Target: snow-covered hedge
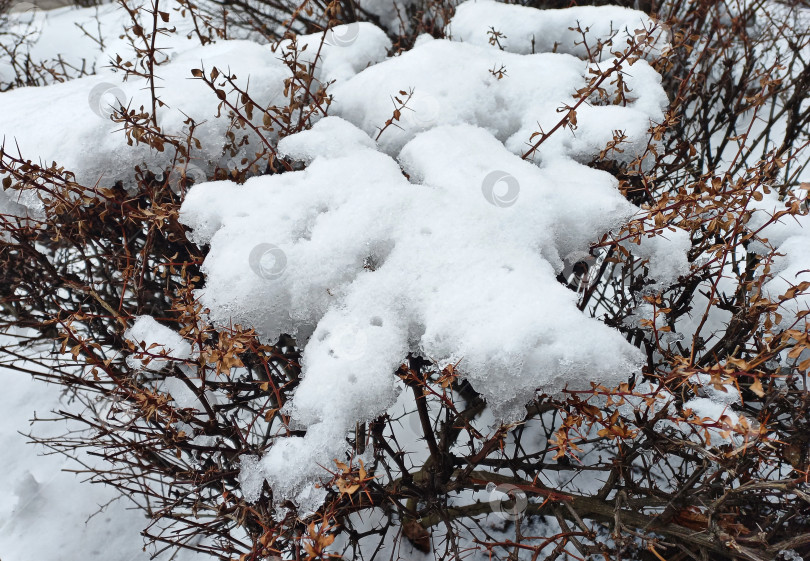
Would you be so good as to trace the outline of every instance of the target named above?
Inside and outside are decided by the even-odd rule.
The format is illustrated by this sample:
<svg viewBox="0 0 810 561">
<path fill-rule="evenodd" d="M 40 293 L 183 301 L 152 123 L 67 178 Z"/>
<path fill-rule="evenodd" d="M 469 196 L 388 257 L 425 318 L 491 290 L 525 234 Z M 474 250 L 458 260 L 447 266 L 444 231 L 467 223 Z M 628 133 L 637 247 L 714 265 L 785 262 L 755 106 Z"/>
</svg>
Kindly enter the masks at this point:
<svg viewBox="0 0 810 561">
<path fill-rule="evenodd" d="M 760 7 L 670 3 L 675 31 L 640 11 L 612 6 L 547 10 L 490 1 L 367 1 L 300 7 L 283 0 L 250 0 L 232 8 L 239 18 L 262 6 L 266 15 L 238 23 L 217 3 L 120 1 L 119 6 L 22 12 L 0 19 L 0 181 L 0 330 L 11 335 L 2 364 L 65 385 L 74 402 L 59 415 L 92 428 L 92 434 L 46 440 L 56 450 L 86 447 L 99 458 L 87 470 L 137 500 L 148 497 L 152 539 L 241 560 L 343 556 L 407 555 L 512 552 L 531 555 L 678 556 L 670 542 L 696 558 L 736 551 L 736 538 L 765 557 L 805 546 L 789 537 L 807 513 L 787 503 L 806 464 L 804 377 L 810 363 L 807 329 L 808 224 L 800 131 L 810 118 L 799 93 L 810 74 L 800 64 L 810 45 L 789 42 L 765 25 Z M 764 36 L 777 52 L 748 49 Z M 766 541 L 750 537 L 755 526 L 772 532 Z M 25 481 L 19 497 L 36 495 Z"/>
<path fill-rule="evenodd" d="M 633 160 L 646 149 L 648 128 L 662 119 L 666 98 L 657 73 L 642 59 L 625 70 L 633 101 L 624 105 L 582 105 L 574 128 L 551 136 L 531 162 L 520 157 L 535 130 L 552 128 L 560 118 L 558 106 L 575 103 L 574 92 L 586 86 L 591 64 L 566 53 L 513 54 L 488 44 L 480 22 L 495 20 L 511 33 L 518 24 L 544 37 L 549 29 L 568 29 L 590 18 L 608 26 L 611 16 L 622 16 L 613 25 L 654 26 L 643 13 L 613 8 L 544 11 L 484 2 L 467 2 L 449 24 L 457 41 L 420 39 L 412 50 L 379 62 L 334 85 L 330 116 L 279 143 L 279 152 L 307 164 L 306 170 L 250 179 L 243 186 L 225 181 L 194 186 L 182 206 L 181 219 L 197 244 L 211 246 L 203 266 L 207 284 L 198 295 L 216 323 L 250 325 L 269 343 L 288 332 L 304 342 L 303 379 L 286 411 L 307 429 L 306 437 L 284 439 L 271 448 L 260 464 L 278 500 L 290 498 L 317 482 L 322 466 L 345 451 L 342 436 L 359 422 L 374 420 L 394 403 L 399 387 L 394 373 L 409 352 L 427 357 L 442 367 L 452 363 L 504 420 L 517 419 L 537 390 L 553 393 L 564 387 L 620 383 L 643 362 L 641 353 L 617 332 L 578 310 L 576 296 L 556 280 L 569 256 L 586 254 L 591 241 L 621 226 L 639 210 L 620 196 L 615 177 L 586 166 L 622 128 L 627 138 L 622 159 Z M 684 245 L 652 256 L 675 264 L 668 282 L 687 269 Z M 398 126 L 379 131 L 392 112 L 392 96 L 405 103 Z M 574 35 L 563 35 L 561 50 L 576 51 Z M 507 70 L 501 79 L 489 71 L 500 64 Z M 610 67 L 614 59 L 608 57 L 596 66 Z"/>
</svg>

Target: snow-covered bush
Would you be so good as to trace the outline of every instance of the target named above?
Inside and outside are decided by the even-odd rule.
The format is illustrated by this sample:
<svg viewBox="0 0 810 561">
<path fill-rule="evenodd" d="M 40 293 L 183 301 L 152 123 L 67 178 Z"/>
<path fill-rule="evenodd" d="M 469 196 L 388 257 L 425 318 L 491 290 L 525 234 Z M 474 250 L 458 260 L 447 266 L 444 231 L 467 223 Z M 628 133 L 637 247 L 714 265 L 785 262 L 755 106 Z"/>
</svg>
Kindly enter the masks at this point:
<svg viewBox="0 0 810 561">
<path fill-rule="evenodd" d="M 483 0 L 303 3 L 250 0 L 229 11 L 217 3 L 121 1 L 115 5 L 8 16 L 0 22 L 16 42 L 21 25 L 38 25 L 24 60 L 85 62 L 81 72 L 52 72 L 51 62 L 0 64 L 0 131 L 6 136 L 0 155 L 0 328 L 27 335 L 8 347 L 4 365 L 62 385 L 87 411 L 60 414 L 87 425 L 87 433 L 46 439 L 58 451 L 87 448 L 101 459 L 86 470 L 147 509 L 149 540 L 230 559 L 403 558 L 774 558 L 781 550 L 808 554 L 808 417 L 810 220 L 807 215 L 808 45 L 807 9 L 789 4 L 664 3 L 654 15 L 613 5 L 552 10 Z M 83 31 L 62 53 L 64 23 Z"/>
</svg>

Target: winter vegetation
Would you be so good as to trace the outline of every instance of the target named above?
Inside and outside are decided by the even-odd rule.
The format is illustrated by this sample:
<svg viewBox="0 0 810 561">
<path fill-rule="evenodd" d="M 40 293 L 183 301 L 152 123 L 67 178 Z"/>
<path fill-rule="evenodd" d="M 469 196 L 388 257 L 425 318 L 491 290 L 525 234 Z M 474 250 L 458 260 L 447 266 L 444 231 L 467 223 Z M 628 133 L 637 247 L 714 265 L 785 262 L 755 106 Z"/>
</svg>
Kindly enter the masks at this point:
<svg viewBox="0 0 810 561">
<path fill-rule="evenodd" d="M 486 560 L 793 561 L 810 558 L 810 50 L 810 7 L 805 0 L 680 0 L 559 3 L 552 0 L 128 0 L 38 4 L 0 0 L 0 405 L 4 412 L 0 435 L 0 558 L 4 561 L 97 560 Z"/>
</svg>

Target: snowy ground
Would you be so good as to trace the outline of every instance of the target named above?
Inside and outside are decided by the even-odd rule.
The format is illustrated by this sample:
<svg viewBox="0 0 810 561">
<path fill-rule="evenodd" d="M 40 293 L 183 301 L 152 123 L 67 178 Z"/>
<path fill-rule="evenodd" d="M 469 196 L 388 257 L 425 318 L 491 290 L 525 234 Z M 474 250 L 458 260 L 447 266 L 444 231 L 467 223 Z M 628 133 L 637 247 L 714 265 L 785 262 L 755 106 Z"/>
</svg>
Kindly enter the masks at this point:
<svg viewBox="0 0 810 561">
<path fill-rule="evenodd" d="M 32 430 L 31 422 L 34 417 L 48 418 L 50 411 L 62 407 L 59 388 L 36 380 L 27 374 L 1 369 L 0 374 L 3 390 L 0 394 L 0 409 L 3 413 L 3 421 L 0 425 L 0 472 L 4 475 L 0 493 L 0 559 L 7 561 L 49 561 L 59 559 L 73 559 L 131 561 L 150 557 L 143 551 L 142 538 L 130 530 L 144 521 L 141 512 L 129 509 L 125 501 L 117 500 L 113 490 L 82 483 L 83 477 L 66 470 L 81 469 L 80 464 L 60 455 L 49 454 L 47 448 L 33 444 L 25 435 Z M 43 11 L 68 5 L 64 0 L 39 0 L 33 3 Z M 49 425 L 45 423 L 37 426 L 37 433 L 42 434 L 39 429 Z"/>
<path fill-rule="evenodd" d="M 29 375 L 7 370 L 0 370 L 2 389 L 0 393 L 0 408 L 3 420 L 0 426 L 0 471 L 3 475 L 0 487 L 0 560 L 5 561 L 144 561 L 151 557 L 144 550 L 139 531 L 145 524 L 143 512 L 131 508 L 126 499 L 116 500 L 116 494 L 112 489 L 83 482 L 85 476 L 69 472 L 81 468 L 79 463 L 58 455 L 48 455 L 44 447 L 32 444 L 24 434 L 34 430 L 39 435 L 59 432 L 67 428 L 64 424 L 39 423 L 31 428 L 30 420 L 34 417 L 49 418 L 49 411 L 65 407 L 57 387 L 32 379 Z M 190 554 L 184 554 L 174 559 L 191 559 Z"/>
</svg>

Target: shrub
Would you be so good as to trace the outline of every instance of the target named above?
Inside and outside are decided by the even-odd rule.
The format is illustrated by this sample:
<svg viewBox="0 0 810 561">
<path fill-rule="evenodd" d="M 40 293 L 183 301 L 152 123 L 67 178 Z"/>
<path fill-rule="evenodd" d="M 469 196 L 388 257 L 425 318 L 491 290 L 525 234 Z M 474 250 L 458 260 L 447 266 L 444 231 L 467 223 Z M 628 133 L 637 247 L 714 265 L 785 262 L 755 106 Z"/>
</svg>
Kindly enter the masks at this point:
<svg viewBox="0 0 810 561">
<path fill-rule="evenodd" d="M 2 329 L 19 343 L 5 347 L 3 365 L 63 386 L 86 410 L 63 414 L 87 430 L 41 441 L 65 454 L 84 447 L 101 460 L 87 468 L 92 480 L 114 486 L 142 507 L 149 519 L 143 535 L 158 544 L 241 560 L 401 557 L 540 559 L 787 559 L 808 556 L 808 310 L 807 149 L 810 126 L 807 8 L 797 3 L 667 2 L 650 6 L 656 17 L 614 8 L 543 11 L 521 6 L 414 2 L 383 11 L 377 4 L 280 2 L 141 4 L 121 0 L 124 30 L 108 74 L 34 72 L 8 48 L 10 74 L 0 74 L 3 96 L 52 96 L 51 81 L 65 81 L 105 119 L 76 124 L 79 138 L 119 129 L 114 143 L 99 142 L 95 153 L 59 151 L 66 161 L 38 164 L 7 138 L 0 155 Z M 42 115 L 30 117 L 32 126 L 51 126 Z"/>
</svg>

